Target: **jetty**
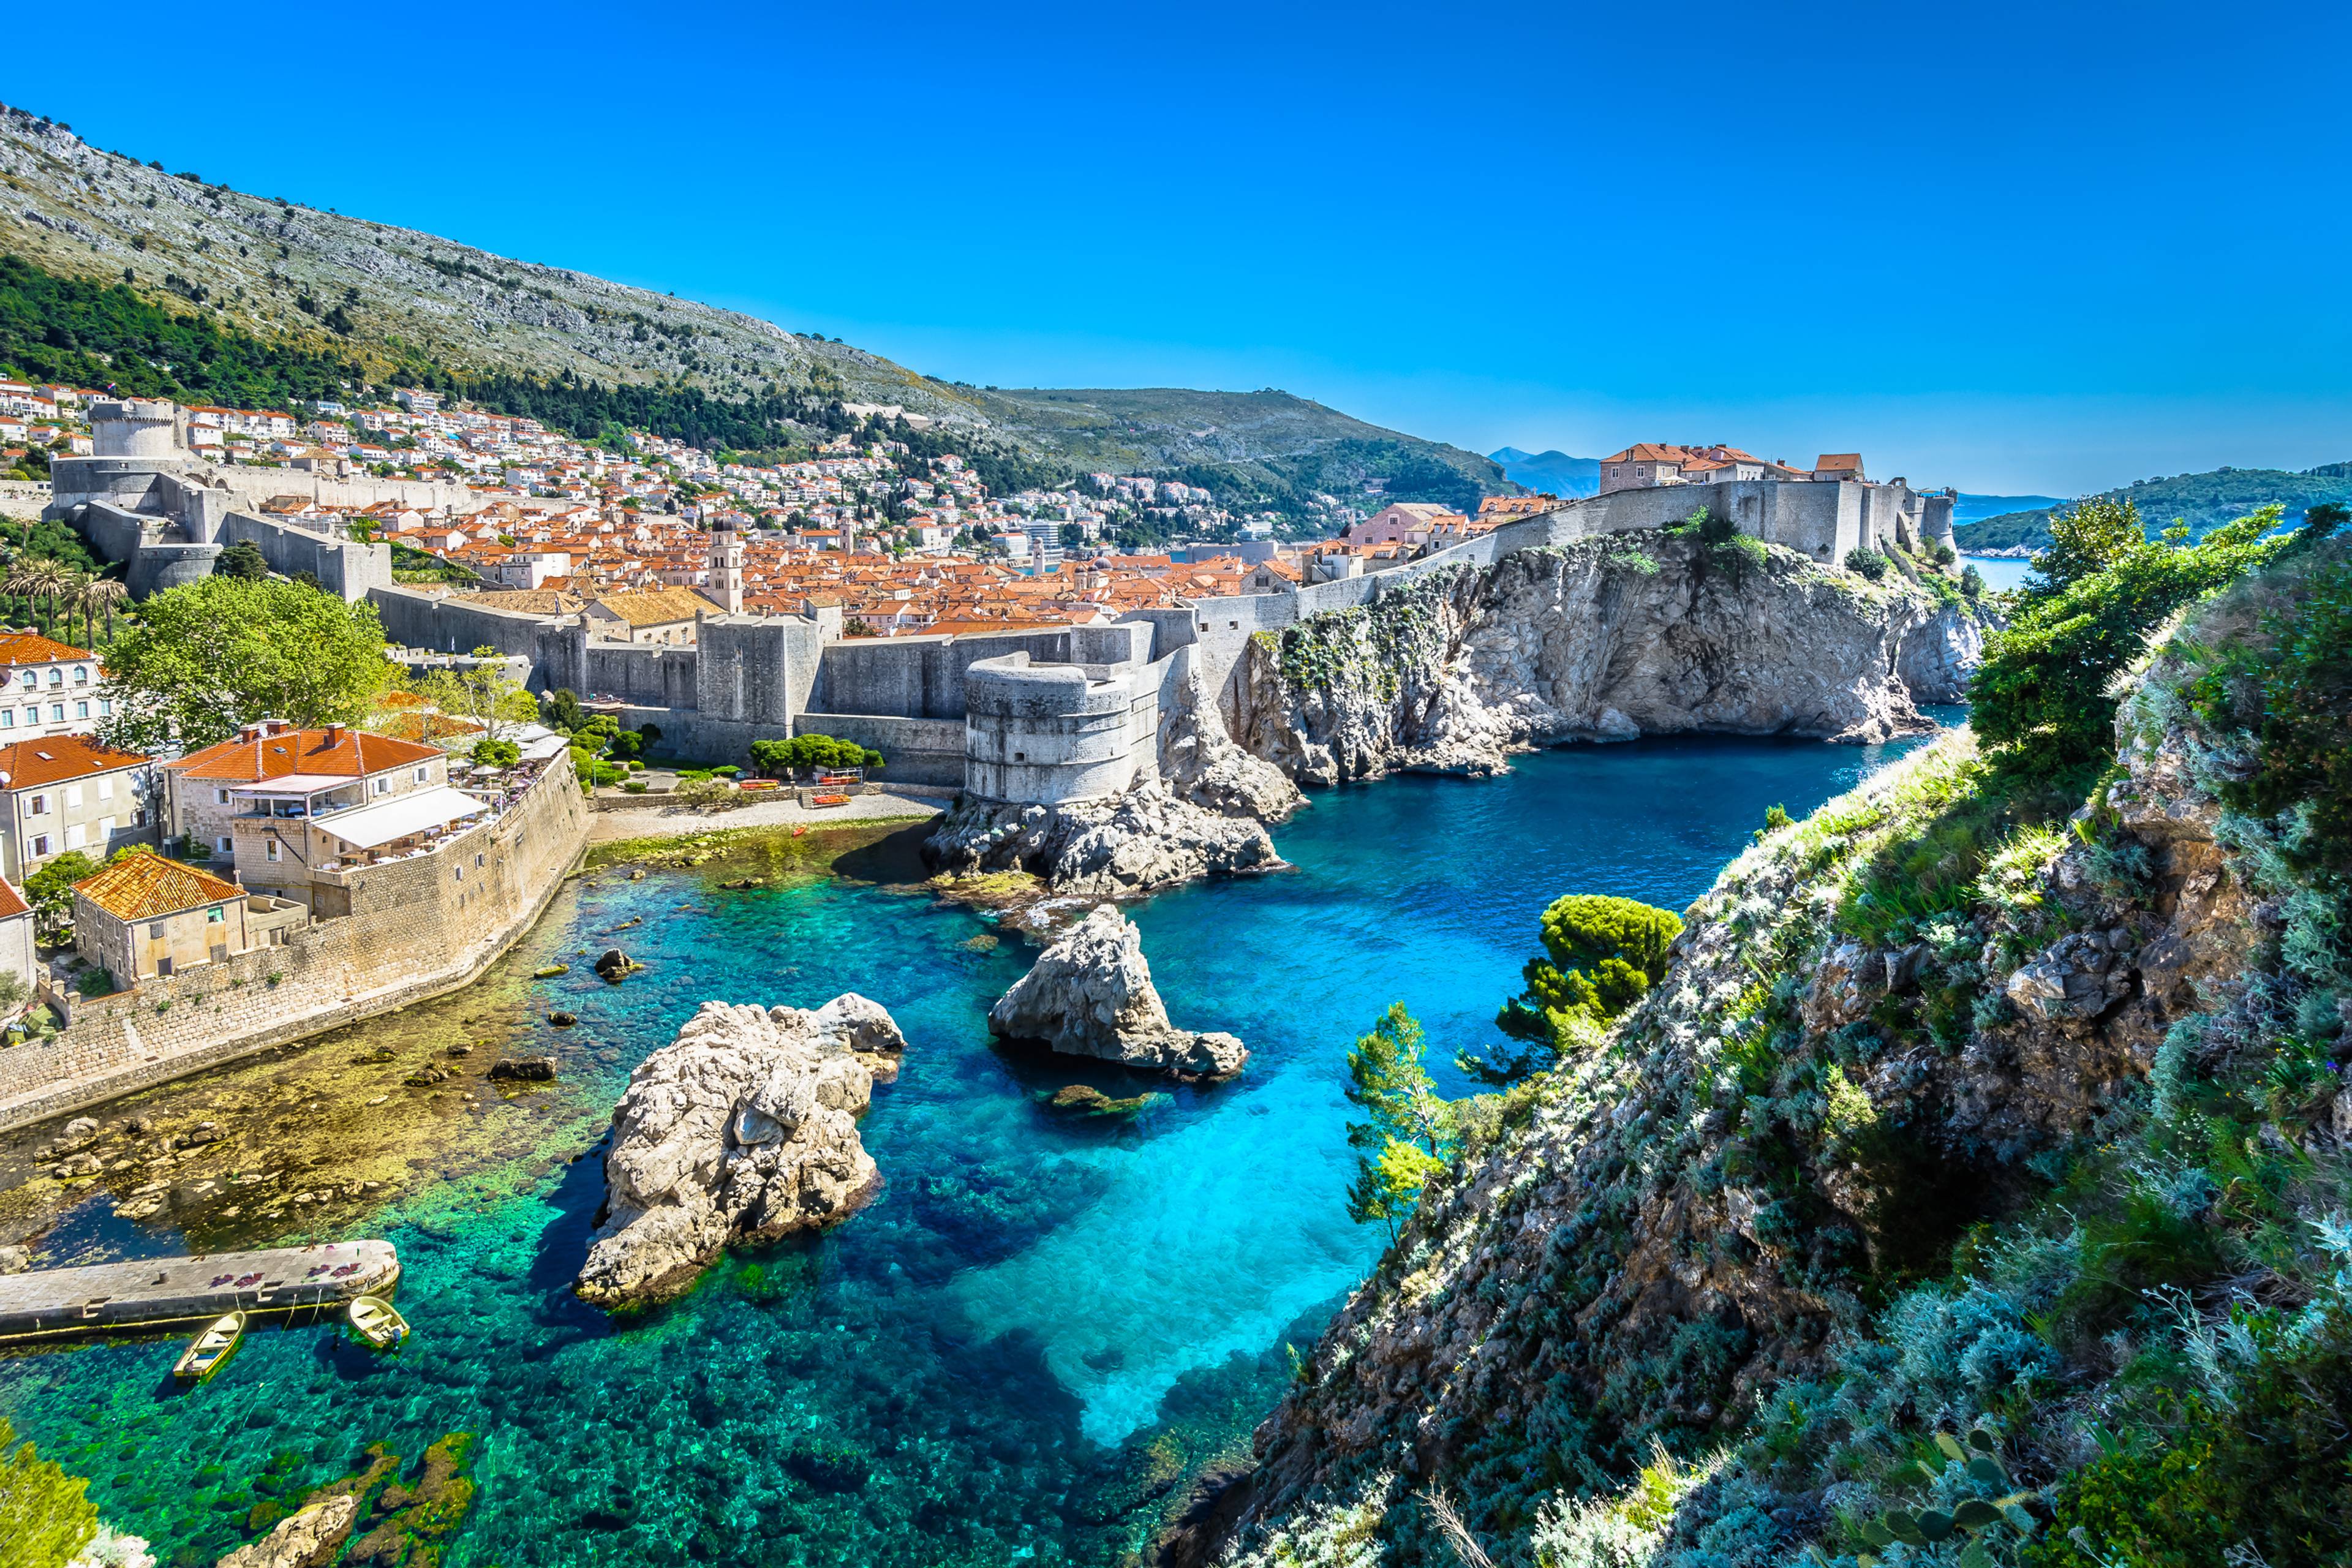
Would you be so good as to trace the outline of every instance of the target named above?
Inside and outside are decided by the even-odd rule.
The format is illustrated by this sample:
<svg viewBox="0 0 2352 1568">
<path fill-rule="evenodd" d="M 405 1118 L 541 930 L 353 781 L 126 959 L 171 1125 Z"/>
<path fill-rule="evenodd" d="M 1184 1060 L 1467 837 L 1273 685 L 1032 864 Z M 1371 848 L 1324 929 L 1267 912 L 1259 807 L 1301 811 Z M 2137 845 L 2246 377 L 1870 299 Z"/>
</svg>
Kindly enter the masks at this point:
<svg viewBox="0 0 2352 1568">
<path fill-rule="evenodd" d="M 322 1314 L 362 1294 L 386 1294 L 401 1275 L 396 1251 L 388 1240 L 363 1239 L 331 1244 L 128 1261 L 26 1272 L 0 1278 L 0 1344 L 34 1339 L 191 1327 L 239 1309 L 254 1315 Z"/>
</svg>

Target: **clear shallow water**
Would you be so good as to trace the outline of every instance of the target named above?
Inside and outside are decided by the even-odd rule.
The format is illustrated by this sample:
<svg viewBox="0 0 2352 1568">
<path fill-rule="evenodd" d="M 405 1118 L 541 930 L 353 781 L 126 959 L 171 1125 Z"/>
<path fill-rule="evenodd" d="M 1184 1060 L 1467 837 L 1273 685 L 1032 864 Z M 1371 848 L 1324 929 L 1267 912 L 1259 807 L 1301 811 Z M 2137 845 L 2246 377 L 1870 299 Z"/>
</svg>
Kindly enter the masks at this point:
<svg viewBox="0 0 2352 1568">
<path fill-rule="evenodd" d="M 390 1235 L 407 1267 L 401 1300 L 417 1337 L 398 1359 L 376 1360 L 322 1330 L 259 1331 L 214 1384 L 184 1395 L 167 1386 L 176 1342 L 153 1339 L 0 1359 L 0 1413 L 90 1484 L 103 1518 L 156 1542 L 166 1560 L 202 1564 L 248 1538 L 253 1509 L 357 1469 L 375 1441 L 410 1460 L 449 1431 L 476 1433 L 473 1510 L 446 1544 L 448 1563 L 1109 1562 L 1152 1522 L 1140 1502 L 1249 1428 L 1280 1394 L 1285 1338 L 1304 1342 L 1375 1256 L 1376 1235 L 1345 1219 L 1344 1050 L 1391 1000 L 1403 999 L 1428 1026 L 1435 1058 L 1483 1039 L 1530 950 L 1540 908 L 1563 891 L 1613 891 L 1678 908 L 1702 890 L 1776 802 L 1801 816 L 1888 753 L 1802 742 L 1689 739 L 1545 752 L 1500 780 L 1403 778 L 1327 794 L 1276 837 L 1295 871 L 1179 889 L 1136 909 L 1158 983 L 1178 1023 L 1236 1032 L 1255 1051 L 1246 1075 L 1213 1090 L 1176 1089 L 1131 1125 L 1055 1121 L 1036 1100 L 1073 1080 L 1129 1095 L 1160 1085 L 1002 1055 L 987 1042 L 984 1011 L 1032 956 L 973 913 L 845 878 L 735 893 L 716 889 L 719 867 L 601 879 L 536 931 L 513 963 L 568 955 L 635 918 L 624 941 L 649 967 L 617 989 L 576 973 L 540 984 L 539 1003 L 578 1012 L 540 1144 L 485 1170 L 477 1163 L 345 1232 Z M 568 1294 L 602 1191 L 598 1160 L 566 1163 L 638 1062 L 707 997 L 814 1005 L 846 989 L 884 1002 L 912 1042 L 900 1082 L 878 1090 L 863 1132 L 889 1184 L 877 1203 L 820 1240 L 730 1258 L 683 1301 L 637 1320 L 608 1321 Z M 67 1228 L 90 1252 L 173 1251 L 176 1237 L 82 1212 Z M 452 1040 L 479 1023 L 442 1003 Z"/>
<path fill-rule="evenodd" d="M 1975 555 L 1962 556 L 1963 564 L 1976 566 L 1990 590 L 2007 591 L 2021 588 L 2031 571 L 2031 561 L 2025 558 Z"/>
</svg>

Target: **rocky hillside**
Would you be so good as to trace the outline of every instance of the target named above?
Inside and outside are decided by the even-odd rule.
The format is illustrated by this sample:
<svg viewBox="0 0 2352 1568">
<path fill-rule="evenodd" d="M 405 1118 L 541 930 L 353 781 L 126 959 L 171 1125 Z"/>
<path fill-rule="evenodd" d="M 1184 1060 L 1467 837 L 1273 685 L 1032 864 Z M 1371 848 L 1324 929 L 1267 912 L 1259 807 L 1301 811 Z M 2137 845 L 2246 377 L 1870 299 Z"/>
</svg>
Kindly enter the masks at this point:
<svg viewBox="0 0 2352 1568">
<path fill-rule="evenodd" d="M 2105 497 L 2135 504 L 2153 532 L 2183 521 L 2195 536 L 2262 506 L 2279 503 L 2288 522 L 2299 522 L 2311 505 L 2352 502 L 2352 465 L 2338 462 L 2302 472 L 2236 468 L 2142 479 L 2104 493 Z M 2003 511 L 1960 523 L 1955 530 L 1956 547 L 1965 552 L 2046 548 L 2050 541 L 2050 505 Z"/>
<path fill-rule="evenodd" d="M 1164 1563 L 1666 1565 L 2063 1564 L 2342 1563 L 2352 1548 L 2352 826 L 2341 737 L 2352 711 L 2352 547 L 2303 538 L 2193 614 L 2126 682 L 2107 767 L 2047 768 L 2048 729 L 1957 732 L 1749 849 L 1691 910 L 1664 975 L 1603 1042 L 1509 1091 L 1497 1131 L 1475 1136 L 1301 1367 L 1298 1384 L 1256 1435 L 1255 1468 L 1202 1493 L 1161 1548 Z M 2077 604 L 2105 605 L 2129 625 L 2128 586 L 2182 570 L 2188 552 L 2092 574 L 2060 616 L 2078 634 Z M 1997 660 L 2009 674 L 2040 658 L 2032 620 Z"/>
<path fill-rule="evenodd" d="M 731 399 L 814 392 L 856 404 L 893 405 L 992 440 L 1064 473 L 1100 468 L 1166 473 L 1210 465 L 1194 481 L 1219 490 L 1347 485 L 1382 477 L 1400 498 L 1453 500 L 1510 488 L 1496 466 L 1477 455 L 1371 426 L 1310 401 L 1277 392 L 997 390 L 940 381 L 840 342 L 795 333 L 751 316 L 493 254 L 417 231 L 250 195 L 87 144 L 65 128 L 0 104 L 0 247 L 57 275 L 131 284 L 147 299 L 206 314 L 269 341 L 301 343 L 385 375 L 419 360 L 473 374 L 572 375 L 603 384 L 663 382 Z"/>
<path fill-rule="evenodd" d="M 1652 531 L 1514 552 L 1494 565 L 1428 574 L 1359 610 L 1321 614 L 1254 639 L 1235 681 L 1230 728 L 1243 745 L 1307 784 L 1370 777 L 1399 768 L 1491 772 L 1514 750 L 1570 740 L 1621 740 L 1662 732 L 1786 733 L 1871 742 L 1926 729 L 1914 700 L 1955 700 L 1983 641 L 1973 610 L 1930 572 L 1916 584 L 1896 572 L 1877 583 L 1748 538 L 1712 544 L 1690 533 Z"/>
</svg>

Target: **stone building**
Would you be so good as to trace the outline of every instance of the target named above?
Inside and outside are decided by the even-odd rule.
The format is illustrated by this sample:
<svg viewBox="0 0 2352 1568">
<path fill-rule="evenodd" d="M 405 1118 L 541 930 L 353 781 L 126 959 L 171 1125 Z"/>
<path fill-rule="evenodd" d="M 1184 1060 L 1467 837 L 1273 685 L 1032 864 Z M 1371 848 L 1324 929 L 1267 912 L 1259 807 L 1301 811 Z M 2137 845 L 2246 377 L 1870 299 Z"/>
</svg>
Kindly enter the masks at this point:
<svg viewBox="0 0 2352 1568">
<path fill-rule="evenodd" d="M 0 975 L 14 974 L 30 984 L 42 972 L 37 952 L 33 911 L 20 890 L 14 885 L 0 879 Z"/>
<path fill-rule="evenodd" d="M 236 737 L 163 765 L 165 781 L 164 832 L 202 855 L 215 871 L 238 875 L 247 886 L 308 904 L 320 846 L 310 831 L 312 819 L 447 784 L 447 755 L 439 747 L 335 725 L 303 731 L 276 719 L 247 726 Z"/>
<path fill-rule="evenodd" d="M 86 960 L 106 970 L 120 986 L 173 974 L 249 951 L 254 944 L 247 924 L 247 890 L 204 871 L 154 853 L 131 856 L 73 886 L 76 947 Z"/>
<path fill-rule="evenodd" d="M 583 615 L 591 635 L 604 640 L 637 644 L 676 646 L 695 643 L 699 617 L 717 612 L 719 607 L 697 591 L 678 586 L 607 594 L 590 600 Z"/>
<path fill-rule="evenodd" d="M 93 734 L 100 721 L 112 716 L 111 700 L 100 695 L 100 668 L 93 653 L 28 631 L 0 633 L 0 741 L 70 733 Z"/>
<path fill-rule="evenodd" d="M 68 851 L 81 851 L 98 860 L 130 844 L 155 841 L 155 765 L 145 755 L 107 748 L 88 735 L 67 734 L 0 744 L 0 874 L 20 882 L 47 861 Z"/>
</svg>

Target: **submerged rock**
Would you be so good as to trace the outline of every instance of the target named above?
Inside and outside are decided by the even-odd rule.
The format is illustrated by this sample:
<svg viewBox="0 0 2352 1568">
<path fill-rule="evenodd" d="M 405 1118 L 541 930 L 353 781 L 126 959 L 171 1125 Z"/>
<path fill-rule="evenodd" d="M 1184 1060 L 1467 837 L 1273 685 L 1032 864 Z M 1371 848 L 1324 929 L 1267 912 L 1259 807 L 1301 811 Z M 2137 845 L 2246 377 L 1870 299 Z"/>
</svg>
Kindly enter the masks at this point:
<svg viewBox="0 0 2352 1568">
<path fill-rule="evenodd" d="M 640 969 L 644 966 L 632 959 L 617 947 L 608 950 L 594 962 L 593 970 L 601 977 L 611 982 L 617 982 L 628 973 Z"/>
<path fill-rule="evenodd" d="M 1091 1086 L 1073 1083 L 1056 1091 L 1044 1101 L 1048 1110 L 1058 1114 L 1077 1117 L 1118 1119 L 1131 1118 L 1153 1104 L 1169 1097 L 1153 1093 L 1127 1098 L 1114 1098 Z"/>
<path fill-rule="evenodd" d="M 541 1056 L 501 1059 L 490 1068 L 487 1076 L 493 1080 L 537 1082 L 553 1081 L 557 1076 L 557 1067 L 553 1058 Z"/>
<path fill-rule="evenodd" d="M 613 1142 L 605 1161 L 609 1196 L 575 1291 L 592 1303 L 610 1307 L 644 1303 L 680 1293 L 729 1244 L 762 1242 L 839 1222 L 880 1187 L 880 1172 L 862 1146 L 855 1119 L 868 1104 L 874 1076 L 867 1060 L 899 1057 L 905 1042 L 886 1011 L 852 993 L 815 1011 L 707 1002 L 673 1041 L 640 1064 L 615 1111 Z"/>
<path fill-rule="evenodd" d="M 316 1568 L 332 1560 L 350 1534 L 359 1514 L 359 1498 L 347 1493 L 330 1497 L 305 1508 L 281 1521 L 267 1537 L 219 1558 L 216 1568 Z"/>
<path fill-rule="evenodd" d="M 1150 979 L 1138 929 L 1113 905 L 1103 904 L 1056 941 L 992 1008 L 988 1022 L 992 1034 L 1013 1040 L 1041 1042 L 1058 1053 L 1092 1057 L 1144 1068 L 1173 1072 L 1181 1078 L 1220 1081 L 1239 1073 L 1249 1053 L 1239 1039 L 1228 1034 L 1195 1032 L 1174 1027 Z"/>
</svg>

